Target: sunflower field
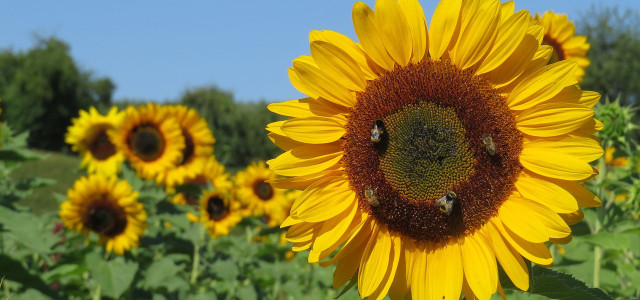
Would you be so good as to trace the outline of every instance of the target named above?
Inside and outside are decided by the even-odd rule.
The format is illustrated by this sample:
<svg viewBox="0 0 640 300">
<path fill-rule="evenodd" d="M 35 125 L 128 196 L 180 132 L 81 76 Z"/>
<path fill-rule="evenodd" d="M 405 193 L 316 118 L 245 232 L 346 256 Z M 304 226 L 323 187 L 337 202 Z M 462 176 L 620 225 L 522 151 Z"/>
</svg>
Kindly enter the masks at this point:
<svg viewBox="0 0 640 300">
<path fill-rule="evenodd" d="M 294 88 L 306 95 L 303 99 L 253 103 L 235 102 L 231 94 L 212 87 L 190 89 L 178 101 L 110 101 L 114 84 L 76 67 L 65 43 L 51 37 L 29 53 L 4 52 L 0 57 L 0 120 L 0 299 L 543 299 L 640 299 L 640 165 L 637 102 L 640 92 L 640 32 L 627 21 L 632 12 L 621 15 L 614 9 L 588 11 L 588 21 L 574 21 L 559 13 L 518 10 L 516 2 L 441 0 L 433 12 L 424 11 L 418 0 L 376 0 L 374 8 L 357 1 L 352 10 L 356 40 L 331 30 L 310 32 L 310 53 L 295 58 L 287 73 Z M 56 84 L 60 78 L 73 78 L 74 84 Z"/>
</svg>

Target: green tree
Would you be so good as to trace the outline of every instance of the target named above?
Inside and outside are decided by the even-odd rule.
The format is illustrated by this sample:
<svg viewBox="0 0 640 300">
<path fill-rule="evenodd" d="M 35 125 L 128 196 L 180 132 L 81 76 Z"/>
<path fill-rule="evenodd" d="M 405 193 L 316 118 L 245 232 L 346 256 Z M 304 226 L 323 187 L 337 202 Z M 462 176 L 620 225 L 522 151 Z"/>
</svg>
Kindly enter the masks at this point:
<svg viewBox="0 0 640 300">
<path fill-rule="evenodd" d="M 115 85 L 107 78 L 94 79 L 89 71 L 80 70 L 71 56 L 69 46 L 64 42 L 52 37 L 47 39 L 40 38 L 35 47 L 25 52 L 18 52 L 6 51 L 0 54 L 0 94 L 3 110 L 1 118 L 12 126 L 18 132 L 30 131 L 29 143 L 30 147 L 52 150 L 61 150 L 64 146 L 64 135 L 73 117 L 77 117 L 79 109 L 86 109 L 91 106 L 109 106 Z"/>
<path fill-rule="evenodd" d="M 236 171 L 247 166 L 250 162 L 258 160 L 266 160 L 274 157 L 281 152 L 268 138 L 265 128 L 266 124 L 278 120 L 278 116 L 266 110 L 266 102 L 235 102 L 232 94 L 212 86 L 185 91 L 179 103 L 196 109 L 212 128 L 216 141 L 214 148 L 217 159 L 232 171 Z"/>
<path fill-rule="evenodd" d="M 610 99 L 615 99 L 619 96 L 623 104 L 633 103 L 640 98 L 640 19 L 638 12 L 630 9 L 621 12 L 617 7 L 598 7 L 592 5 L 577 22 L 578 33 L 586 35 L 591 46 L 588 54 L 591 64 L 587 69 L 585 79 L 582 85 L 583 89 L 599 91 L 603 96 L 608 95 Z"/>
</svg>

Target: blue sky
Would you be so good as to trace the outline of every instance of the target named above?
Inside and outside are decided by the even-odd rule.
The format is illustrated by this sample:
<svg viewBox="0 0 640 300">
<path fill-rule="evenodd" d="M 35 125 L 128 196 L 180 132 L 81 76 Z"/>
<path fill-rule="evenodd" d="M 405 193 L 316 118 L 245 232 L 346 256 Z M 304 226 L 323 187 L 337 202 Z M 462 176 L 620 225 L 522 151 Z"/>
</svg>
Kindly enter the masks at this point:
<svg viewBox="0 0 640 300">
<path fill-rule="evenodd" d="M 47 37 L 53 35 L 69 43 L 72 55 L 82 68 L 92 70 L 97 76 L 108 76 L 116 83 L 115 100 L 126 98 L 159 101 L 177 99 L 186 89 L 212 84 L 234 93 L 236 99 L 244 101 L 265 100 L 269 102 L 297 98 L 303 96 L 289 84 L 287 69 L 295 57 L 309 53 L 308 32 L 315 29 L 335 30 L 355 39 L 351 18 L 352 0 L 305 1 L 301 0 L 246 1 L 42 1 L 10 1 L 3 4 L 3 25 L 0 31 L 0 49 L 27 50 L 35 44 L 35 35 Z M 516 9 L 526 9 L 532 12 L 550 10 L 567 13 L 573 19 L 592 4 L 601 7 L 607 5 L 640 9 L 640 1 L 634 0 L 516 0 Z M 423 8 L 428 20 L 436 6 L 436 0 L 421 0 Z M 373 7 L 375 1 L 367 0 L 368 4 Z"/>
</svg>

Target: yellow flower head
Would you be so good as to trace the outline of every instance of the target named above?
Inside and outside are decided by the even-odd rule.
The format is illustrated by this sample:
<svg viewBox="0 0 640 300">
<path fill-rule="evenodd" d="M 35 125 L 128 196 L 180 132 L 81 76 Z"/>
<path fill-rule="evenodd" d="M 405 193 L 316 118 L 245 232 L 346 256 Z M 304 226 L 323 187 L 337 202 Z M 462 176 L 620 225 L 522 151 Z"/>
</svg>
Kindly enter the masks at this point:
<svg viewBox="0 0 640 300">
<path fill-rule="evenodd" d="M 275 173 L 267 168 L 263 162 L 254 162 L 244 170 L 237 173 L 234 179 L 237 191 L 237 197 L 244 207 L 246 207 L 250 215 L 258 216 L 263 215 L 268 219 L 269 226 L 276 226 L 281 225 L 274 223 L 283 213 L 287 205 L 287 198 L 284 190 L 274 188 L 269 181 L 278 177 Z"/>
<path fill-rule="evenodd" d="M 228 193 L 233 193 L 233 183 L 230 179 L 230 175 L 225 171 L 225 167 L 216 160 L 214 156 L 208 156 L 202 165 L 199 173 L 196 177 L 186 181 L 185 184 L 197 184 L 204 188 L 206 188 L 210 182 L 216 191 L 224 191 Z M 198 203 L 199 195 L 194 195 L 182 192 L 174 195 L 170 201 L 175 204 L 189 204 L 193 205 Z M 173 185 L 166 188 L 168 194 L 172 194 L 176 192 L 176 189 Z"/>
<path fill-rule="evenodd" d="M 565 60 L 549 64 L 554 48 L 543 44 L 544 30 L 526 11 L 514 11 L 514 2 L 447 0 L 439 3 L 428 27 L 418 0 L 377 0 L 375 11 L 360 1 L 353 6 L 353 22 L 359 43 L 333 31 L 311 31 L 311 55 L 295 58 L 288 74 L 293 85 L 309 97 L 268 105 L 271 111 L 292 118 L 267 125 L 270 139 L 286 152 L 266 163 L 277 174 L 291 178 L 270 180 L 276 188 L 302 189 L 282 227 L 289 227 L 287 236 L 295 251 L 310 249 L 308 261 L 326 266 L 337 263 L 333 287 L 340 287 L 356 275 L 360 296 L 378 300 L 388 294 L 391 299 L 458 299 L 463 291 L 468 298 L 486 299 L 498 290 L 498 262 L 519 289 L 529 289 L 528 271 L 523 257 L 539 265 L 552 265 L 552 257 L 544 242 L 566 243 L 572 236 L 568 224 L 583 218 L 579 207 L 600 205 L 600 200 L 578 183 L 596 176 L 597 171 L 588 164 L 602 155 L 602 147 L 591 135 L 602 128 L 592 108 L 600 96 L 594 92 L 580 90 L 574 75 L 578 67 L 575 61 Z"/>
<path fill-rule="evenodd" d="M 146 226 L 145 222 L 147 217 L 143 204 L 137 202 L 138 192 L 133 191 L 130 185 L 125 181 L 119 181 L 114 177 L 107 177 L 98 173 L 79 178 L 67 194 L 68 200 L 61 204 L 59 214 L 65 226 L 73 230 L 79 231 L 86 235 L 93 231 L 99 235 L 99 243 L 105 244 L 106 250 L 122 255 L 126 251 L 137 246 Z"/>
<path fill-rule="evenodd" d="M 88 173 L 101 173 L 108 176 L 115 175 L 120 171 L 121 165 L 125 158 L 123 153 L 117 150 L 107 134 L 108 130 L 117 128 L 124 118 L 124 112 L 118 112 L 117 107 L 112 107 L 106 116 L 101 115 L 94 107 L 90 107 L 88 112 L 83 110 L 79 110 L 79 117 L 72 120 L 72 125 L 68 129 L 65 137 L 65 141 L 72 146 L 72 150 L 78 152 L 82 158 L 81 166 L 87 169 Z"/>
<path fill-rule="evenodd" d="M 139 176 L 145 179 L 155 179 L 163 173 L 176 165 L 182 156 L 182 152 L 185 147 L 185 140 L 178 122 L 174 118 L 169 116 L 166 109 L 158 105 L 150 103 L 137 109 L 131 106 L 127 108 L 125 119 L 117 130 L 112 129 L 108 131 L 109 136 L 116 146 L 118 150 L 124 153 Z"/>
<path fill-rule="evenodd" d="M 175 166 L 164 172 L 159 173 L 157 177 L 158 183 L 168 186 L 180 185 L 202 173 L 202 169 L 208 157 L 213 154 L 213 145 L 215 140 L 207 123 L 195 110 L 179 105 L 169 106 L 165 108 L 168 112 L 168 116 L 175 118 L 179 125 L 185 142 L 185 146 L 182 151 L 182 155 Z"/>
<path fill-rule="evenodd" d="M 206 191 L 201 198 L 200 203 L 201 208 L 200 210 L 201 220 L 204 224 L 212 238 L 228 235 L 235 225 L 239 223 L 242 219 L 239 202 L 232 197 L 230 193 L 226 193 L 223 191 Z"/>
<path fill-rule="evenodd" d="M 537 12 L 535 18 L 544 27 L 544 33 L 543 44 L 551 46 L 554 49 L 549 63 L 553 63 L 557 61 L 568 60 L 574 60 L 578 66 L 575 75 L 578 81 L 581 83 L 585 74 L 585 69 L 589 66 L 590 62 L 587 55 L 590 45 L 587 41 L 586 36 L 576 36 L 574 23 L 568 19 L 566 14 L 556 14 L 552 11 L 546 11 L 541 18 Z"/>
</svg>

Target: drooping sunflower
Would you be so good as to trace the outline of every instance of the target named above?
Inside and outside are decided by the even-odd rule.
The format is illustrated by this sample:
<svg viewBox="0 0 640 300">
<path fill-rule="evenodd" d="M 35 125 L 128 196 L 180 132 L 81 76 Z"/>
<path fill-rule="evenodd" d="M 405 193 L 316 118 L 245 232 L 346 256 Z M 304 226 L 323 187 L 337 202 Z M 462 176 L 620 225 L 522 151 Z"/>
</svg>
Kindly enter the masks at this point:
<svg viewBox="0 0 640 300">
<path fill-rule="evenodd" d="M 138 192 L 132 191 L 132 187 L 125 181 L 119 181 L 113 176 L 107 177 L 100 173 L 79 178 L 74 184 L 73 188 L 69 189 L 67 195 L 68 200 L 61 204 L 59 214 L 65 226 L 73 230 L 79 231 L 86 235 L 93 231 L 99 235 L 99 243 L 104 244 L 107 251 L 112 251 L 120 255 L 133 247 L 137 247 L 146 226 L 145 222 L 147 217 L 143 205 L 137 201 Z"/>
<path fill-rule="evenodd" d="M 274 188 L 270 181 L 278 178 L 277 174 L 267 168 L 264 162 L 254 162 L 244 170 L 237 173 L 234 180 L 235 181 L 237 197 L 244 207 L 245 206 L 250 215 L 258 216 L 263 215 L 268 219 L 267 223 L 272 223 L 269 220 L 276 218 L 280 215 L 285 208 L 287 200 L 284 190 Z"/>
<path fill-rule="evenodd" d="M 109 137 L 119 151 L 123 152 L 140 177 L 146 179 L 155 179 L 158 175 L 175 166 L 179 161 L 185 146 L 185 141 L 180 127 L 176 120 L 168 115 L 168 111 L 161 106 L 150 103 L 139 108 L 127 107 L 125 119 L 117 130 L 108 130 Z"/>
<path fill-rule="evenodd" d="M 223 190 L 219 190 L 217 191 L 206 191 L 201 198 L 200 203 L 200 214 L 201 220 L 204 224 L 212 238 L 228 235 L 233 227 L 242 220 L 242 214 L 240 210 L 240 203 L 232 197 L 230 193 Z"/>
<path fill-rule="evenodd" d="M 586 36 L 575 36 L 575 24 L 568 19 L 566 14 L 556 14 L 552 11 L 546 11 L 541 18 L 537 12 L 535 18 L 544 27 L 544 33 L 543 44 L 549 45 L 554 49 L 549 63 L 553 63 L 557 61 L 568 60 L 575 60 L 578 66 L 575 75 L 578 81 L 581 83 L 585 74 L 585 69 L 590 65 L 590 61 L 587 56 L 590 45 L 587 41 Z"/>
<path fill-rule="evenodd" d="M 175 118 L 179 125 L 185 142 L 185 146 L 182 151 L 182 155 L 176 165 L 164 172 L 159 173 L 157 177 L 158 183 L 167 186 L 181 185 L 185 182 L 198 176 L 202 171 L 203 166 L 209 156 L 213 154 L 213 145 L 215 140 L 211 131 L 207 123 L 195 110 L 179 105 L 164 107 L 168 112 L 168 116 Z"/>
<path fill-rule="evenodd" d="M 359 43 L 333 31 L 311 31 L 311 55 L 295 59 L 288 73 L 293 86 L 310 97 L 268 105 L 271 111 L 292 118 L 267 125 L 270 137 L 285 153 L 267 162 L 274 173 L 291 178 L 274 180 L 274 187 L 305 190 L 293 204 L 290 217 L 282 224 L 295 251 L 310 249 L 309 260 L 325 266 L 337 263 L 334 279 L 336 289 L 356 275 L 360 296 L 379 300 L 387 294 L 394 300 L 410 295 L 414 299 L 459 299 L 462 290 L 470 298 L 487 299 L 499 289 L 497 261 L 518 288 L 528 290 L 529 275 L 523 257 L 539 265 L 552 265 L 552 257 L 544 242 L 566 243 L 572 236 L 568 224 L 582 219 L 581 206 L 599 206 L 600 200 L 578 183 L 598 174 L 588 163 L 602 156 L 601 144 L 591 135 L 602 128 L 591 107 L 600 99 L 598 93 L 580 90 L 574 75 L 578 65 L 573 61 L 562 61 L 547 65 L 554 48 L 543 44 L 543 28 L 525 11 L 514 12 L 514 2 L 501 3 L 496 0 L 440 1 L 428 29 L 422 8 L 416 0 L 377 0 L 374 11 L 362 2 L 353 5 L 353 22 Z M 329 260 L 328 256 L 340 247 L 338 253 Z"/>
<path fill-rule="evenodd" d="M 108 129 L 115 129 L 122 121 L 124 117 L 124 112 L 118 112 L 117 107 L 112 107 L 106 115 L 102 115 L 97 111 L 95 107 L 90 107 L 88 111 L 80 110 L 79 117 L 72 120 L 72 125 L 68 129 L 65 137 L 65 141 L 72 146 L 72 150 L 78 152 L 82 158 L 81 166 L 87 169 L 88 173 L 101 173 L 108 176 L 117 174 L 120 171 L 121 165 L 125 158 L 124 154 L 116 149 L 115 145 L 111 141 L 107 133 Z"/>
</svg>

